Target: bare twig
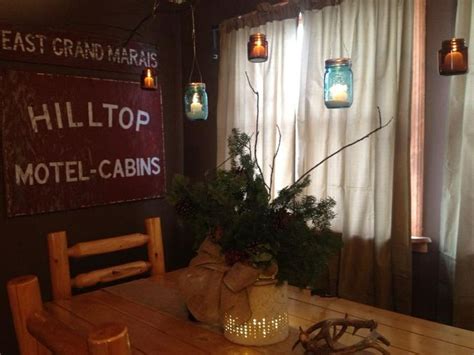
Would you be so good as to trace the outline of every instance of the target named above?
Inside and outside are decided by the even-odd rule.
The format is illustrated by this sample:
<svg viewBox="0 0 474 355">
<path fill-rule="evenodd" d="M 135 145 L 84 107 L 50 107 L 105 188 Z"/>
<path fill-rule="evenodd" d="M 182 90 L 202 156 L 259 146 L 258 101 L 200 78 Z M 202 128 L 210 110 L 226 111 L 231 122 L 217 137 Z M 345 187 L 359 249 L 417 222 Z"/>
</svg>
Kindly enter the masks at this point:
<svg viewBox="0 0 474 355">
<path fill-rule="evenodd" d="M 272 164 L 270 166 L 271 170 L 270 179 L 270 195 L 273 183 L 273 177 L 274 173 L 275 165 L 276 158 L 279 152 L 281 144 L 282 136 L 278 123 L 276 126 L 278 133 L 279 136 L 277 148 L 272 160 Z"/>
<path fill-rule="evenodd" d="M 233 157 L 230 156 L 227 158 L 221 163 L 213 169 L 211 170 L 217 170 L 226 163 Z"/>
<path fill-rule="evenodd" d="M 255 137 L 254 156 L 255 162 L 263 181 L 270 194 L 271 193 L 270 188 L 265 181 L 264 177 L 263 172 L 258 162 L 257 153 L 257 147 L 259 131 L 259 95 L 258 91 L 256 91 L 252 85 L 249 77 L 247 72 L 245 72 L 248 84 L 251 89 L 256 96 L 257 100 L 256 106 L 257 110 L 256 115 L 256 128 Z"/>
<path fill-rule="evenodd" d="M 379 107 L 377 107 L 379 119 L 379 126 L 364 136 L 350 143 L 345 145 L 322 160 L 316 164 L 308 170 L 291 185 L 291 186 L 295 185 L 308 175 L 315 169 L 321 165 L 329 159 L 347 148 L 356 144 L 366 139 L 380 130 L 384 128 L 390 124 L 393 120 L 393 116 L 388 122 L 382 125 L 382 120 L 380 111 Z"/>
</svg>

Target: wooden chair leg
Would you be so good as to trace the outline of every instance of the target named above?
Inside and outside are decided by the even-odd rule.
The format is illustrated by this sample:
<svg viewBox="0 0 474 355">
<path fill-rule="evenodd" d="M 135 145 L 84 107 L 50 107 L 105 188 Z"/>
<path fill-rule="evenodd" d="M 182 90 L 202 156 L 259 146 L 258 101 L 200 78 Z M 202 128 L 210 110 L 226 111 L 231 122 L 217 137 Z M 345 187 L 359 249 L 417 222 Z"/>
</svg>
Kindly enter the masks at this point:
<svg viewBox="0 0 474 355">
<path fill-rule="evenodd" d="M 150 237 L 148 244 L 148 255 L 149 261 L 152 265 L 151 270 L 151 275 L 163 274 L 165 273 L 164 250 L 163 246 L 161 226 L 161 222 L 159 217 L 152 218 L 145 219 L 146 234 Z"/>
<path fill-rule="evenodd" d="M 101 325 L 101 326 L 91 333 L 89 335 L 88 340 L 89 352 L 93 355 L 131 355 L 131 351 L 130 342 L 126 326 L 116 323 Z"/>
<path fill-rule="evenodd" d="M 51 279 L 53 299 L 56 300 L 70 299 L 72 294 L 71 289 L 71 281 L 69 267 L 68 250 L 66 232 L 61 230 L 60 232 L 50 233 L 48 235 L 49 263 Z"/>
<path fill-rule="evenodd" d="M 37 276 L 32 275 L 28 275 L 15 278 L 7 282 L 7 286 L 8 296 L 18 343 L 21 355 L 29 355 L 50 354 L 50 352 L 44 347 L 28 332 L 27 325 L 28 318 L 37 312 L 41 312 L 43 308 L 41 295 Z"/>
</svg>

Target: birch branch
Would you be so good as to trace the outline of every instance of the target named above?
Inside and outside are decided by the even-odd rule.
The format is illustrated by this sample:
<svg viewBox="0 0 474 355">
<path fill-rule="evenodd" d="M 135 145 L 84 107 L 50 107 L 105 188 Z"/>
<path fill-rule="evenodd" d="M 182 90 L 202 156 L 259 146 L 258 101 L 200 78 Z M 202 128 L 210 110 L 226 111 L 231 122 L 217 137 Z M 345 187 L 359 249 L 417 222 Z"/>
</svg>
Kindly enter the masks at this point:
<svg viewBox="0 0 474 355">
<path fill-rule="evenodd" d="M 256 115 L 256 127 L 255 138 L 254 155 L 254 159 L 257 167 L 264 183 L 270 194 L 271 192 L 270 186 L 266 183 L 264 177 L 263 172 L 258 162 L 257 151 L 257 147 L 259 131 L 259 92 L 255 90 L 250 81 L 250 79 L 247 72 L 245 72 L 248 84 L 250 88 L 256 96 L 257 100 L 256 106 L 257 110 Z"/>
</svg>

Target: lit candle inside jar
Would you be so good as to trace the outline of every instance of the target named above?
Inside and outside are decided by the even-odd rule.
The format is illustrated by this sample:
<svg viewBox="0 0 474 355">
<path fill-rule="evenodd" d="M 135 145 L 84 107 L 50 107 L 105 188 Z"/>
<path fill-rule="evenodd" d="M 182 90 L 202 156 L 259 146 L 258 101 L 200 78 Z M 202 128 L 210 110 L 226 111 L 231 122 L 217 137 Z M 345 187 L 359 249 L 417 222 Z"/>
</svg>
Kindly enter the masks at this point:
<svg viewBox="0 0 474 355">
<path fill-rule="evenodd" d="M 199 95 L 196 93 L 194 93 L 190 107 L 191 111 L 191 113 L 196 114 L 198 114 L 202 112 L 202 106 L 203 106 L 199 101 Z"/>
<path fill-rule="evenodd" d="M 265 48 L 260 40 L 257 40 L 252 50 L 252 57 L 265 57 Z"/>
<path fill-rule="evenodd" d="M 150 71 L 148 68 L 146 77 L 144 79 L 144 86 L 147 88 L 154 88 L 155 84 L 154 83 L 154 79 L 152 75 L 151 70 Z"/>
<path fill-rule="evenodd" d="M 444 61 L 444 66 L 448 68 L 448 70 L 462 70 L 464 67 L 464 58 L 462 53 L 457 51 L 454 51 L 447 54 Z"/>
<path fill-rule="evenodd" d="M 335 84 L 328 90 L 330 91 L 331 101 L 343 102 L 347 102 L 348 98 L 348 96 L 347 89 L 348 91 L 348 86 L 343 84 Z"/>
</svg>

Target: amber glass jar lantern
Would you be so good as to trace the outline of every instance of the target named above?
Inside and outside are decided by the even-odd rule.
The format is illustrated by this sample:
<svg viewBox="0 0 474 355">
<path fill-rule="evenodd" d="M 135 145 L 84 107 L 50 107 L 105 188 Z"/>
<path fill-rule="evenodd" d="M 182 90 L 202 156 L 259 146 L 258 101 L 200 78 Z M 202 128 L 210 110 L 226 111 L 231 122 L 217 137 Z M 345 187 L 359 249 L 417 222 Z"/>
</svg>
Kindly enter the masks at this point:
<svg viewBox="0 0 474 355">
<path fill-rule="evenodd" d="M 267 61 L 268 57 L 268 43 L 265 34 L 261 33 L 257 33 L 251 35 L 248 42 L 248 61 L 255 63 L 259 63 Z"/>
<path fill-rule="evenodd" d="M 453 38 L 442 42 L 442 47 L 439 51 L 439 71 L 440 75 L 457 75 L 466 73 L 468 69 L 468 47 L 466 47 L 464 39 L 460 38 Z"/>
<path fill-rule="evenodd" d="M 141 88 L 147 90 L 156 90 L 158 85 L 157 76 L 156 71 L 152 68 L 146 68 L 142 70 L 141 81 Z"/>
</svg>

